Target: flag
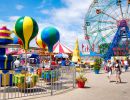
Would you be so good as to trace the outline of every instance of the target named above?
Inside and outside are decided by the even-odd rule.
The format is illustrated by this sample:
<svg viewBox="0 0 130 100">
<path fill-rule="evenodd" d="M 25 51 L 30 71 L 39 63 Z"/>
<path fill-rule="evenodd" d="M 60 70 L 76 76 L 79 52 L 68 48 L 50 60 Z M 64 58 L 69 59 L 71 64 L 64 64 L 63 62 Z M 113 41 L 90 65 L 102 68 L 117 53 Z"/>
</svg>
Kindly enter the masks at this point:
<svg viewBox="0 0 130 100">
<path fill-rule="evenodd" d="M 92 46 L 92 51 L 94 51 L 94 43 Z"/>
<path fill-rule="evenodd" d="M 114 52 L 114 56 L 115 55 L 118 53 Z"/>
<path fill-rule="evenodd" d="M 83 53 L 84 46 L 82 43 L 82 51 Z"/>
<path fill-rule="evenodd" d="M 86 48 L 86 49 L 88 53 L 89 49 L 88 44 Z"/>
</svg>

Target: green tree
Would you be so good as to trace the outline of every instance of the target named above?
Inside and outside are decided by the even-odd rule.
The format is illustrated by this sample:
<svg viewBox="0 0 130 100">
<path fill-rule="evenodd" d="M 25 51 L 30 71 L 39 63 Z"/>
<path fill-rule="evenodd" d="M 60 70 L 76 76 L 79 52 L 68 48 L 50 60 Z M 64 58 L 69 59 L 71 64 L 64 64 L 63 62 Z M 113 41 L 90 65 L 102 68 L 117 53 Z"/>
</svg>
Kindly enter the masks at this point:
<svg viewBox="0 0 130 100">
<path fill-rule="evenodd" d="M 95 59 L 94 70 L 100 70 L 102 62 L 102 59 L 101 58 L 97 58 Z"/>
<path fill-rule="evenodd" d="M 100 54 L 105 54 L 107 51 L 111 43 L 104 43 L 100 45 L 99 46 Z"/>
</svg>

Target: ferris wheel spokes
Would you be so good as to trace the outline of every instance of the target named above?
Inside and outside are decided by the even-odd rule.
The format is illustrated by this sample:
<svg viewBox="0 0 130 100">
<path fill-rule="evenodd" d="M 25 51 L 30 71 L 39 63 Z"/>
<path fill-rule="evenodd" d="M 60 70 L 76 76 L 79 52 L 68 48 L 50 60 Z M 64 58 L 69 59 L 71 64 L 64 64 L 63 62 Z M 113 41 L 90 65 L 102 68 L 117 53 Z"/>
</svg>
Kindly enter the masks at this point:
<svg viewBox="0 0 130 100">
<path fill-rule="evenodd" d="M 90 20 L 88 21 L 95 22 L 103 23 L 107 23 L 110 24 L 108 23 L 112 24 L 116 24 L 116 22 L 115 21 L 107 20 Z"/>
<path fill-rule="evenodd" d="M 89 34 L 93 34 L 99 31 L 102 32 L 100 31 L 105 31 L 110 29 L 114 29 L 118 27 L 116 26 L 108 26 L 106 27 L 105 27 L 101 29 L 99 29 L 89 32 Z"/>
<path fill-rule="evenodd" d="M 100 23 L 105 23 L 116 24 L 114 21 L 108 20 L 103 20 L 99 21 L 96 21 Z"/>
<path fill-rule="evenodd" d="M 110 15 L 102 11 L 102 14 L 104 14 L 109 17 L 112 18 L 112 19 L 117 21 L 117 19 Z"/>
<path fill-rule="evenodd" d="M 123 14 L 121 3 L 121 2 L 120 0 L 119 6 L 122 19 L 124 19 Z"/>
<path fill-rule="evenodd" d="M 109 26 L 110 27 L 110 29 L 108 29 L 108 27 L 104 29 L 106 29 L 101 31 L 101 30 L 98 30 L 99 32 L 97 32 L 98 33 L 93 42 L 94 44 L 96 42 L 97 45 L 97 42 L 96 42 L 98 36 L 100 34 L 101 39 L 104 38 L 103 34 L 102 34 L 102 31 L 112 30 L 112 31 L 110 31 L 109 33 L 106 33 L 106 35 L 105 36 L 109 36 L 110 33 L 115 32 L 113 30 L 118 27 L 117 27 L 114 28 L 114 26 Z M 99 41 L 100 41 L 100 38 Z M 106 30 L 107 29 L 107 30 Z M 99 32 L 100 32 L 100 33 Z"/>
<path fill-rule="evenodd" d="M 126 13 L 126 17 L 128 15 L 129 5 L 129 1 L 127 1 Z"/>
<path fill-rule="evenodd" d="M 106 38 L 107 38 L 113 34 L 111 33 L 115 32 L 113 31 L 114 29 L 111 30 L 111 31 L 104 36 L 102 35 L 104 34 L 100 34 L 100 38 L 97 42 L 97 38 L 96 40 L 97 36 L 93 42 L 93 44 L 94 44 L 98 45 L 100 42 L 105 40 L 106 42 Z M 112 38 L 108 39 L 111 40 L 111 39 Z M 98 33 L 98 35 L 99 35 L 99 34 Z"/>
<path fill-rule="evenodd" d="M 104 39 L 109 38 L 110 38 L 111 41 L 110 35 L 111 36 L 114 32 L 115 33 L 114 29 L 111 30 L 113 31 L 111 31 L 104 36 L 100 36 L 102 37 L 95 43 L 98 44 L 102 41 L 102 38 L 106 38 Z"/>
</svg>

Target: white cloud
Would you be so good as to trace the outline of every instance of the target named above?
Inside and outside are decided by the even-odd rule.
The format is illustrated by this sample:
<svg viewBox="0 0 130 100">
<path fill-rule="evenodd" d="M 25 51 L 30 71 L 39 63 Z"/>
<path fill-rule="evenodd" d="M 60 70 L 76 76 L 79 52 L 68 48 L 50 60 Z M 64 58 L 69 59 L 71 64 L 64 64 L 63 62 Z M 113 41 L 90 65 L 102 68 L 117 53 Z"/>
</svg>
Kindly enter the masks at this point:
<svg viewBox="0 0 130 100">
<path fill-rule="evenodd" d="M 17 4 L 16 7 L 17 10 L 21 10 L 25 7 L 23 5 L 19 4 Z"/>
<path fill-rule="evenodd" d="M 54 14 L 53 12 L 54 16 L 53 17 L 58 20 L 62 22 L 71 23 L 73 23 L 78 24 L 78 25 L 83 23 L 85 15 L 87 11 L 87 8 L 88 10 L 90 3 L 91 5 L 92 0 L 87 1 L 89 0 L 62 0 L 67 6 L 67 7 L 59 9 L 55 9 L 53 10 Z"/>
<path fill-rule="evenodd" d="M 43 28 L 47 27 L 48 26 L 53 26 L 57 28 L 59 30 L 60 34 L 60 39 L 61 43 L 62 43 L 69 47 L 73 50 L 75 43 L 77 37 L 78 37 L 80 46 L 81 46 L 81 43 L 85 42 L 86 44 L 86 40 L 84 40 L 84 32 L 82 27 L 84 23 L 84 19 L 86 12 L 87 14 L 87 8 L 88 10 L 90 3 L 91 5 L 92 0 L 62 0 L 66 6 L 62 8 L 55 8 L 50 10 L 42 9 L 39 8 L 42 14 L 48 14 L 51 16 L 46 19 L 47 20 L 40 18 L 39 19 L 37 22 L 39 26 L 39 32 L 41 32 Z M 12 16 L 8 19 L 10 19 L 10 23 L 8 22 L 2 22 L 4 23 L 12 30 L 14 25 L 14 21 L 19 17 L 17 16 Z M 29 44 L 32 46 L 36 45 L 35 40 L 34 40 Z M 22 6 L 21 10 L 23 8 Z M 1 20 L 0 22 L 1 24 Z"/>
<path fill-rule="evenodd" d="M 50 13 L 48 10 L 44 10 L 44 9 L 40 11 L 42 14 L 50 14 Z"/>
<path fill-rule="evenodd" d="M 70 47 L 73 49 L 74 47 L 75 42 L 77 37 L 78 37 L 80 46 L 81 44 L 81 43 L 85 42 L 86 44 L 86 41 L 84 39 L 84 32 L 82 27 L 84 24 L 84 19 L 85 15 L 87 12 L 87 10 L 92 2 L 92 0 L 63 0 L 62 1 L 66 6 L 67 7 L 59 8 L 55 8 L 51 10 L 49 10 L 49 13 L 51 13 L 51 18 L 48 18 L 45 22 L 46 22 L 50 23 L 49 22 L 56 27 L 57 27 L 57 28 L 60 32 L 61 37 L 60 40 L 61 42 Z M 42 22 L 44 23 L 44 21 Z"/>
<path fill-rule="evenodd" d="M 0 20 L 0 27 L 5 26 L 9 29 L 12 30 L 13 30 L 14 22 L 9 22 L 2 20 Z"/>
<path fill-rule="evenodd" d="M 39 9 L 40 9 L 44 7 L 45 5 L 46 7 L 46 0 L 42 0 L 41 4 L 39 4 L 41 5 L 36 8 Z"/>
<path fill-rule="evenodd" d="M 9 19 L 11 21 L 15 21 L 21 16 L 10 16 Z"/>
</svg>

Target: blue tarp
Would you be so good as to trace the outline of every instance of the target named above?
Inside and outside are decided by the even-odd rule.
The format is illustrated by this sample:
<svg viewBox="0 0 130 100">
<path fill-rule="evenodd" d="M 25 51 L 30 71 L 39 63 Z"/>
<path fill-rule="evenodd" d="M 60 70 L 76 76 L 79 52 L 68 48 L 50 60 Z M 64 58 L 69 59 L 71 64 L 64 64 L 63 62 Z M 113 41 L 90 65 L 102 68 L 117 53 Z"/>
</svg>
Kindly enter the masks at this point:
<svg viewBox="0 0 130 100">
<path fill-rule="evenodd" d="M 100 54 L 95 53 L 97 52 L 90 51 L 90 56 L 97 56 L 102 57 L 102 55 Z"/>
<path fill-rule="evenodd" d="M 97 52 L 90 51 L 90 54 L 82 54 L 82 52 L 80 52 L 80 56 L 82 57 L 89 56 L 95 57 L 94 56 L 102 57 L 102 55 L 100 54 L 95 53 Z"/>
</svg>

